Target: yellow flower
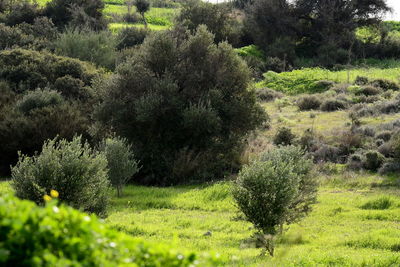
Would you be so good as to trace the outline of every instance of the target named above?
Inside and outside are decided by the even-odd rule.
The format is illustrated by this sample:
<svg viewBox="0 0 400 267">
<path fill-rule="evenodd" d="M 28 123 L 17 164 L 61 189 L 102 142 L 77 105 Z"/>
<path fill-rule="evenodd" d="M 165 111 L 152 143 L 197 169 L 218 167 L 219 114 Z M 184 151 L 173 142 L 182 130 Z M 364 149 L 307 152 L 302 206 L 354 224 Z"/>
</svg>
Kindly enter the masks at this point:
<svg viewBox="0 0 400 267">
<path fill-rule="evenodd" d="M 50 193 L 51 197 L 56 198 L 60 197 L 59 196 L 59 195 L 58 191 L 54 190 L 51 190 Z"/>
<path fill-rule="evenodd" d="M 43 199 L 47 202 L 51 200 L 52 199 L 49 195 L 45 194 L 47 195 L 44 195 Z"/>
</svg>

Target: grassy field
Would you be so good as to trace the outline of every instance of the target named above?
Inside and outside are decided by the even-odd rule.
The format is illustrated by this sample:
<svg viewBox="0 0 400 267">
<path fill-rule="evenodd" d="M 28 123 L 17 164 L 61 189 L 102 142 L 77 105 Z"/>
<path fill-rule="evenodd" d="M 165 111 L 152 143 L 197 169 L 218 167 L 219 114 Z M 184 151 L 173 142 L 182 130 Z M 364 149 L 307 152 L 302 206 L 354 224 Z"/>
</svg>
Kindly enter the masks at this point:
<svg viewBox="0 0 400 267">
<path fill-rule="evenodd" d="M 318 68 L 309 68 L 280 73 L 268 72 L 264 74 L 265 79 L 257 84 L 257 88 L 265 87 L 291 94 L 308 93 L 313 84 L 318 81 L 325 80 L 333 81 L 339 83 L 353 83 L 357 76 L 362 76 L 367 77 L 371 80 L 378 79 L 382 79 L 382 78 L 398 82 L 400 77 L 400 67 L 395 65 L 399 63 L 396 61 L 390 61 L 389 63 L 388 68 L 374 67 L 358 68 L 356 67 L 351 69 L 338 71 L 334 71 Z M 373 66 L 374 62 L 370 62 Z M 390 68 L 389 66 L 397 66 Z"/>
<path fill-rule="evenodd" d="M 175 18 L 179 12 L 179 9 L 175 8 L 163 8 L 151 7 L 149 11 L 145 13 L 146 21 L 147 19 L 149 29 L 154 30 L 164 30 L 170 28 L 173 24 Z M 104 14 L 106 18 L 110 18 L 114 14 L 120 16 L 122 16 L 127 13 L 127 7 L 123 0 L 104 0 L 105 3 Z M 127 27 L 144 27 L 144 23 L 128 23 L 124 22 L 121 17 L 121 21 L 112 22 L 109 25 L 110 30 L 117 31 L 122 28 Z M 43 6 L 51 0 L 41 0 L 37 1 L 39 5 Z M 132 12 L 136 11 L 136 7 L 132 7 Z"/>
<path fill-rule="evenodd" d="M 318 202 L 309 216 L 298 224 L 290 226 L 288 230 L 278 241 L 276 257 L 261 256 L 261 248 L 255 248 L 254 243 L 250 238 L 253 232 L 251 225 L 239 218 L 230 193 L 230 183 L 226 182 L 209 185 L 176 187 L 172 188 L 158 188 L 134 186 L 127 186 L 123 198 L 113 198 L 108 218 L 104 221 L 110 226 L 133 236 L 139 236 L 154 242 L 173 243 L 179 248 L 203 252 L 212 251 L 220 253 L 227 265 L 236 266 L 400 266 L 400 197 L 399 178 L 394 177 L 384 178 L 368 174 L 344 173 L 321 178 L 321 185 L 318 196 Z M 11 190 L 7 182 L 1 182 L 0 187 L 0 195 Z M 212 235 L 205 235 L 208 231 Z"/>
</svg>

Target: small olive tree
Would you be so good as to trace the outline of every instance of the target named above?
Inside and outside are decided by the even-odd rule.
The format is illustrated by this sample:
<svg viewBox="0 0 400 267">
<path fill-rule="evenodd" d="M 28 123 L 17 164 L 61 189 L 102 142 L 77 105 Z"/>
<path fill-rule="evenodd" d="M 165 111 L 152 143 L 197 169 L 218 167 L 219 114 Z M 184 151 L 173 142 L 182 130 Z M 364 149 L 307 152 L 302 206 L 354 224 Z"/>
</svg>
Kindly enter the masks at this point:
<svg viewBox="0 0 400 267">
<path fill-rule="evenodd" d="M 101 215 L 105 213 L 109 197 L 109 183 L 107 175 L 107 160 L 104 154 L 96 151 L 91 148 L 88 143 L 82 141 L 82 137 L 74 137 L 71 143 L 65 139 L 59 140 L 57 138 L 45 142 L 41 153 L 32 157 L 21 155 L 17 164 L 12 169 L 12 185 L 17 196 L 23 199 L 29 199 L 41 205 L 44 201 L 43 196 L 50 193 L 51 189 L 59 191 L 59 200 L 75 208 Z"/>
<path fill-rule="evenodd" d="M 135 3 L 136 8 L 138 12 L 139 12 L 143 19 L 145 27 L 147 28 L 147 22 L 145 17 L 145 13 L 150 10 L 150 2 L 147 0 L 136 0 Z"/>
<path fill-rule="evenodd" d="M 276 235 L 282 233 L 284 224 L 289 224 L 297 221 L 304 217 L 311 209 L 311 204 L 315 203 L 317 183 L 312 175 L 310 175 L 312 165 L 311 161 L 304 158 L 303 151 L 299 148 L 291 146 L 289 147 L 282 147 L 261 156 L 261 158 L 250 165 L 243 168 L 239 174 L 233 188 L 233 195 L 237 206 L 249 222 L 253 223 L 264 243 L 266 249 L 272 257 L 274 254 L 274 241 Z"/>
<path fill-rule="evenodd" d="M 108 167 L 109 171 L 108 173 L 111 184 L 116 188 L 117 192 L 117 196 L 120 197 L 122 193 L 122 188 L 132 177 L 135 174 L 139 171 L 139 163 L 135 160 L 131 145 L 123 138 L 116 137 L 114 138 L 108 138 L 102 141 L 100 145 L 100 149 L 106 156 L 108 163 Z"/>
</svg>

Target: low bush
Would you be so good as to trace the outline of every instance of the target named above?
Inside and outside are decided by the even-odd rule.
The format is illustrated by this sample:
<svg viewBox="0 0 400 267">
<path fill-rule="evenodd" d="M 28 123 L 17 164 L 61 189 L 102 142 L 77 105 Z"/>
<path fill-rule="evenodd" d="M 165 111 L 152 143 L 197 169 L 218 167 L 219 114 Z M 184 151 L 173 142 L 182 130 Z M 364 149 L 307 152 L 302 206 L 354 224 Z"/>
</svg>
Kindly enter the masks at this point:
<svg viewBox="0 0 400 267">
<path fill-rule="evenodd" d="M 44 107 L 57 105 L 61 104 L 64 100 L 60 93 L 56 92 L 57 91 L 46 90 L 36 89 L 38 90 L 28 92 L 28 93 L 24 95 L 22 99 L 18 100 L 16 103 L 16 108 L 20 111 L 25 114 L 28 114 L 31 110 L 43 108 Z"/>
<path fill-rule="evenodd" d="M 31 200 L 39 204 L 43 204 L 43 196 L 50 193 L 52 189 L 59 191 L 59 199 L 63 202 L 76 208 L 102 215 L 105 214 L 109 196 L 109 183 L 107 173 L 107 160 L 104 154 L 95 151 L 91 149 L 88 143 L 84 142 L 81 137 L 76 137 L 70 142 L 64 139 L 58 141 L 54 139 L 44 143 L 41 153 L 32 157 L 21 155 L 17 164 L 12 169 L 12 186 L 15 190 L 17 196 L 23 199 Z"/>
<path fill-rule="evenodd" d="M 48 106 L 31 110 L 28 114 L 21 113 L 13 107 L 6 108 L 1 112 L 0 119 L 0 152 L 0 171 L 1 175 L 10 176 L 10 165 L 16 164 L 18 157 L 18 151 L 31 156 L 41 149 L 44 141 L 48 139 L 52 139 L 57 136 L 71 140 L 75 134 L 83 135 L 89 137 L 87 133 L 89 125 L 88 115 L 83 113 L 81 105 L 66 102 L 58 105 Z"/>
<path fill-rule="evenodd" d="M 54 44 L 56 53 L 60 55 L 79 59 L 83 61 L 88 61 L 93 63 L 99 67 L 104 67 L 112 71 L 115 67 L 116 55 L 116 38 L 108 31 L 102 31 L 96 32 L 89 30 L 73 30 L 69 29 L 60 35 Z"/>
<path fill-rule="evenodd" d="M 144 40 L 149 33 L 149 30 L 148 30 L 144 28 L 130 27 L 126 27 L 119 31 L 119 32 L 117 36 L 117 46 L 116 46 L 118 50 L 129 48 L 138 45 L 142 44 Z"/>
<path fill-rule="evenodd" d="M 355 84 L 361 86 L 366 85 L 370 82 L 369 81 L 368 77 L 361 76 L 357 76 L 354 82 Z"/>
<path fill-rule="evenodd" d="M 263 102 L 268 102 L 273 101 L 278 98 L 282 98 L 284 95 L 280 92 L 267 88 L 257 89 L 256 94 L 258 99 Z"/>
<path fill-rule="evenodd" d="M 138 161 L 135 160 L 131 145 L 129 145 L 126 139 L 116 137 L 114 138 L 108 138 L 102 141 L 100 145 L 100 151 L 104 152 L 107 159 L 108 171 L 108 176 L 112 185 L 116 188 L 118 197 L 122 196 L 122 190 L 125 185 L 132 177 L 135 174 L 139 171 L 139 166 Z"/>
<path fill-rule="evenodd" d="M 316 163 L 323 162 L 330 162 L 337 163 L 341 162 L 341 156 L 340 149 L 334 146 L 323 144 L 316 151 L 312 153 L 313 158 Z"/>
<path fill-rule="evenodd" d="M 311 110 L 315 110 L 319 109 L 321 105 L 321 101 L 320 98 L 314 95 L 308 95 L 310 96 L 305 96 L 301 98 L 297 101 L 297 106 L 298 106 L 300 110 L 304 111 Z"/>
<path fill-rule="evenodd" d="M 356 95 L 373 96 L 377 95 L 383 92 L 382 91 L 382 90 L 378 88 L 373 86 L 367 86 L 369 85 L 359 88 L 361 89 L 356 92 Z"/>
<path fill-rule="evenodd" d="M 325 100 L 321 105 L 321 107 L 320 107 L 322 111 L 331 112 L 335 111 L 340 110 L 346 109 L 346 105 L 347 106 L 345 102 L 339 99 L 332 98 L 332 99 Z"/>
<path fill-rule="evenodd" d="M 301 149 L 294 147 L 278 148 L 265 154 L 261 158 L 261 159 L 242 169 L 233 187 L 233 195 L 236 204 L 247 220 L 253 224 L 257 230 L 268 252 L 273 256 L 274 252 L 274 236 L 282 232 L 282 228 L 283 224 L 289 224 L 297 221 L 304 217 L 311 209 L 311 205 L 316 201 L 316 183 L 312 175 L 310 175 L 311 167 L 311 162 L 305 159 Z"/>
<path fill-rule="evenodd" d="M 395 91 L 400 89 L 399 85 L 396 83 L 392 81 L 385 79 L 378 79 L 371 81 L 370 84 L 376 87 L 378 87 L 385 91 L 389 90 L 393 90 Z"/>
<path fill-rule="evenodd" d="M 148 243 L 140 239 L 135 239 L 107 227 L 93 215 L 89 216 L 70 207 L 57 206 L 53 200 L 44 207 L 39 207 L 30 201 L 22 200 L 7 195 L 0 197 L 0 230 L 1 249 L 0 266 L 32 266 L 36 267 L 43 266 L 164 266 L 168 267 L 187 266 L 215 266 L 220 263 L 216 257 L 210 256 L 201 258 L 193 253 L 182 254 L 168 246 Z"/>
<path fill-rule="evenodd" d="M 0 51 L 0 79 L 6 81 L 14 91 L 19 93 L 40 88 L 51 87 L 57 79 L 68 75 L 74 78 L 81 80 L 84 84 L 86 86 L 90 85 L 94 77 L 100 75 L 100 72 L 90 65 L 75 59 L 56 56 L 46 52 L 40 52 L 22 49 L 13 49 Z"/>
<path fill-rule="evenodd" d="M 365 169 L 373 171 L 377 171 L 382 165 L 385 161 L 385 157 L 380 153 L 377 151 L 369 151 L 365 153 L 362 164 Z"/>
<path fill-rule="evenodd" d="M 296 136 L 292 133 L 291 129 L 287 127 L 282 127 L 278 129 L 273 139 L 274 144 L 277 145 L 281 145 L 285 146 L 292 145 L 294 140 Z"/>
<path fill-rule="evenodd" d="M 392 132 L 390 131 L 381 131 L 383 132 L 379 132 L 376 136 L 377 139 L 381 139 L 385 141 L 386 142 L 390 140 L 392 136 Z"/>
<path fill-rule="evenodd" d="M 378 169 L 379 174 L 385 175 L 390 174 L 396 174 L 400 172 L 400 164 L 399 160 L 393 159 L 395 160 L 391 159 L 393 160 L 389 160 L 383 164 L 379 170 Z"/>
<path fill-rule="evenodd" d="M 363 165 L 363 156 L 360 154 L 353 154 L 349 156 L 347 160 L 347 165 L 350 169 L 354 170 L 358 170 L 362 169 Z"/>
</svg>

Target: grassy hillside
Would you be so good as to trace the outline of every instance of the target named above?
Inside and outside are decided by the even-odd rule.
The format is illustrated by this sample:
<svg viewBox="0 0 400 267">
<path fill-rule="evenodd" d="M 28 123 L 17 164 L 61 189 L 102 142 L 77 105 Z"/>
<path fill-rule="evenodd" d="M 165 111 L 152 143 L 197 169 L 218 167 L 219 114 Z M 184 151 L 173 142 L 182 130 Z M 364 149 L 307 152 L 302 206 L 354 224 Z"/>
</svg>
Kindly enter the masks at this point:
<svg viewBox="0 0 400 267">
<path fill-rule="evenodd" d="M 133 186 L 127 187 L 123 198 L 113 200 L 106 223 L 114 228 L 135 236 L 143 237 L 147 240 L 156 242 L 171 243 L 178 247 L 201 252 L 214 251 L 226 256 L 230 261 L 225 263 L 230 266 L 257 266 L 261 265 L 296 266 L 313 266 L 317 265 L 332 266 L 398 266 L 400 262 L 400 230 L 398 226 L 400 219 L 400 190 L 398 186 L 399 178 L 392 177 L 382 178 L 375 175 L 349 173 L 345 172 L 320 178 L 322 184 L 319 190 L 318 201 L 311 215 L 298 224 L 292 226 L 278 241 L 276 257 L 260 256 L 261 250 L 251 240 L 252 228 L 250 224 L 239 219 L 231 197 L 229 182 L 198 186 L 187 186 L 171 188 L 157 188 Z M 11 190 L 6 181 L 0 184 L 0 194 Z"/>
<path fill-rule="evenodd" d="M 127 7 L 124 0 L 104 0 L 105 4 L 104 14 L 110 21 L 109 28 L 113 31 L 117 31 L 124 27 L 144 27 L 143 22 L 130 23 L 124 22 L 122 17 L 127 13 Z M 151 7 L 149 11 L 144 14 L 148 23 L 148 27 L 153 30 L 164 30 L 170 28 L 173 24 L 175 16 L 179 13 L 179 8 L 167 8 Z M 39 0 L 38 4 L 43 6 L 51 0 Z M 136 8 L 132 7 L 132 12 L 136 12 Z"/>
</svg>

